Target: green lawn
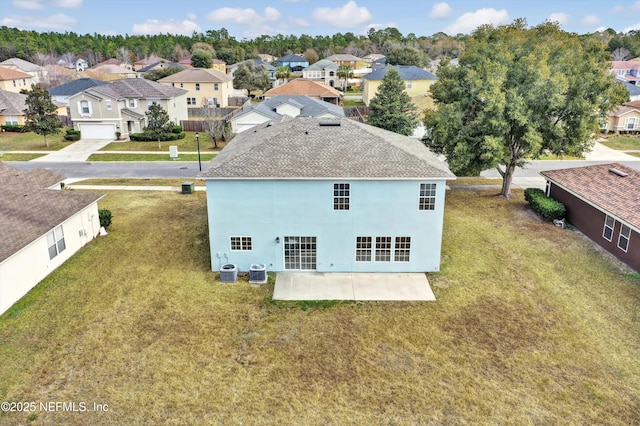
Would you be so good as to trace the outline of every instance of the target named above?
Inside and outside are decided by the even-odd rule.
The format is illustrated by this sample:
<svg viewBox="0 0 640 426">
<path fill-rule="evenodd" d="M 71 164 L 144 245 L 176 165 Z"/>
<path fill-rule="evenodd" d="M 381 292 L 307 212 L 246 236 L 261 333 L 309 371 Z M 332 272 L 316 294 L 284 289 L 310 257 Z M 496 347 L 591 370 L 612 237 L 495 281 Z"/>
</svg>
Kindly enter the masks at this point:
<svg viewBox="0 0 640 426">
<path fill-rule="evenodd" d="M 46 153 L 39 154 L 25 153 L 14 153 L 8 152 L 10 153 L 0 153 L 0 161 L 28 161 L 47 155 Z"/>
<path fill-rule="evenodd" d="M 608 139 L 605 141 L 601 142 L 603 145 L 616 150 L 640 150 L 640 138 L 636 137 L 615 137 L 617 138 Z"/>
<path fill-rule="evenodd" d="M 526 206 L 519 191 L 509 200 L 495 196 L 495 191 L 448 191 L 441 273 L 427 274 L 438 301 L 426 303 L 271 303 L 272 284 L 261 286 L 219 284 L 210 269 L 205 194 L 111 191 L 99 204 L 113 211 L 109 236 L 97 239 L 43 281 L 35 290 L 0 318 L 0 401 L 59 401 L 109 404 L 108 412 L 17 412 L 0 414 L 2 425 L 43 424 L 413 424 L 637 424 L 640 404 L 640 316 L 640 280 L 618 268 L 617 264 L 577 233 L 540 222 Z"/>
<path fill-rule="evenodd" d="M 5 132 L 0 132 L 0 152 L 7 151 L 54 151 L 59 150 L 69 145 L 71 142 L 65 141 L 63 137 L 64 133 L 63 131 L 57 135 L 52 135 L 48 136 L 49 147 L 45 146 L 44 137 L 32 132 L 23 133 Z"/>
<path fill-rule="evenodd" d="M 627 152 L 627 154 L 637 157 L 640 157 L 640 152 Z"/>
<path fill-rule="evenodd" d="M 157 141 L 142 142 L 126 141 L 115 141 L 103 147 L 100 151 L 133 151 L 168 152 L 170 146 L 177 146 L 179 151 L 197 151 L 197 142 L 195 136 L 195 132 L 185 132 L 186 138 L 174 141 L 162 141 L 159 149 Z M 201 152 L 209 152 L 214 151 L 212 140 L 206 133 L 200 131 L 199 136 Z M 218 142 L 218 150 L 225 146 L 225 142 Z"/>
<path fill-rule="evenodd" d="M 359 106 L 363 106 L 365 105 L 363 101 L 362 100 L 350 99 L 344 99 L 343 102 L 343 107 L 346 108 Z"/>
<path fill-rule="evenodd" d="M 120 186 L 176 186 L 180 187 L 182 183 L 189 179 L 154 179 L 132 178 L 95 178 L 74 182 L 74 185 L 106 185 L 111 186 L 115 185 Z M 199 180 L 190 180 L 194 182 L 195 186 L 204 186 L 206 182 Z"/>
<path fill-rule="evenodd" d="M 178 160 L 172 160 L 168 152 L 162 154 L 155 154 L 151 153 L 147 154 L 138 154 L 134 153 L 130 154 L 118 153 L 95 153 L 89 156 L 88 161 L 198 161 L 198 154 L 180 154 L 179 152 Z M 217 154 L 207 153 L 201 153 L 200 157 L 201 161 L 208 161 L 215 157 Z"/>
</svg>

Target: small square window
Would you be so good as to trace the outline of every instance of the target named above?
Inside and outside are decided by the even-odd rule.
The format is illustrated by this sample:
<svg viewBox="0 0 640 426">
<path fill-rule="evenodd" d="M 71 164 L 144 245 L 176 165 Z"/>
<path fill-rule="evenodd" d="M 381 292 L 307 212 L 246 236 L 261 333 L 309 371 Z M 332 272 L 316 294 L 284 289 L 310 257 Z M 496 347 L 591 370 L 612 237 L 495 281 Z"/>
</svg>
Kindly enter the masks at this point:
<svg viewBox="0 0 640 426">
<path fill-rule="evenodd" d="M 54 258 L 59 254 L 66 249 L 66 246 L 62 226 L 59 226 L 52 231 L 47 234 L 46 238 L 50 260 Z"/>
</svg>

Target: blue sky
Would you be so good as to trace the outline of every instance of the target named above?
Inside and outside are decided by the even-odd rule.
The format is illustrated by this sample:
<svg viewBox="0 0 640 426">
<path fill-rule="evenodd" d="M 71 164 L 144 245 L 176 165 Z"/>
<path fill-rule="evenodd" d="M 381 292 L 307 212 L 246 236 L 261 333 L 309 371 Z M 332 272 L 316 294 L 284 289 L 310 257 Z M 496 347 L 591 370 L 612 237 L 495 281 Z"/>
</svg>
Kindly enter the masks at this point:
<svg viewBox="0 0 640 426">
<path fill-rule="evenodd" d="M 488 23 L 496 25 L 507 23 L 523 16 L 531 26 L 549 19 L 560 22 L 563 29 L 581 34 L 607 28 L 622 32 L 640 28 L 640 1 L 572 0 L 508 0 L 452 0 L 444 2 L 417 0 L 242 0 L 230 1 L 206 0 L 0 0 L 0 25 L 29 30 L 86 33 L 119 34 L 148 34 L 169 33 L 190 35 L 195 31 L 204 33 L 209 29 L 225 28 L 238 39 L 253 38 L 262 34 L 328 35 L 351 32 L 357 35 L 366 34 L 369 28 L 396 27 L 403 34 L 430 35 L 440 31 L 450 34 L 469 33 L 478 25 Z"/>
</svg>

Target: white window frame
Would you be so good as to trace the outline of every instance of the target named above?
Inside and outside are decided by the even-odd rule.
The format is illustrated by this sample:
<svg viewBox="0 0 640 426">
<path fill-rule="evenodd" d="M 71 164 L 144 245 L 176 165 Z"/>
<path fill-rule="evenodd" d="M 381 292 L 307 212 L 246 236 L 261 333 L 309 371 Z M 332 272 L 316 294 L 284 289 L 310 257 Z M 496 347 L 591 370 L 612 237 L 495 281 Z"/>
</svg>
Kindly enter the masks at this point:
<svg viewBox="0 0 640 426">
<path fill-rule="evenodd" d="M 251 236 L 230 236 L 229 239 L 230 247 L 230 251 L 234 251 L 249 252 L 253 251 L 253 242 Z"/>
<path fill-rule="evenodd" d="M 49 256 L 51 261 L 53 259 L 66 249 L 66 245 L 62 226 L 61 225 L 46 234 L 46 238 Z"/>
<path fill-rule="evenodd" d="M 91 102 L 87 100 L 82 100 L 78 102 L 78 110 L 80 115 L 83 116 L 91 116 L 92 112 Z M 85 110 L 84 105 L 86 105 L 86 113 Z"/>
<path fill-rule="evenodd" d="M 10 125 L 18 125 L 18 117 L 16 116 L 5 116 L 5 124 Z"/>
<path fill-rule="evenodd" d="M 107 111 L 111 111 L 112 109 L 112 103 L 110 99 L 106 99 L 108 100 L 105 100 L 105 107 Z"/>
<path fill-rule="evenodd" d="M 411 254 L 411 236 L 406 236 L 400 237 L 396 236 L 394 239 L 394 251 L 393 256 L 394 262 L 399 262 L 406 263 L 410 262 Z"/>
<path fill-rule="evenodd" d="M 214 83 L 214 90 L 217 91 L 219 90 L 219 83 Z"/>
<path fill-rule="evenodd" d="M 636 130 L 638 126 L 638 121 L 640 120 L 636 117 L 627 117 L 625 120 L 624 129 L 627 130 Z M 631 126 L 631 127 L 628 126 L 632 125 Z"/>
<path fill-rule="evenodd" d="M 375 239 L 375 262 L 381 262 L 386 263 L 390 262 L 393 258 L 393 237 L 389 236 L 376 236 Z"/>
<path fill-rule="evenodd" d="M 433 183 L 420 183 L 419 200 L 419 210 L 427 211 L 431 211 L 436 210 L 436 202 L 437 188 L 437 184 Z"/>
<path fill-rule="evenodd" d="M 626 253 L 628 250 L 630 242 L 631 230 L 632 229 L 628 226 L 623 224 L 621 224 L 617 246 L 618 248 Z M 620 243 L 624 240 L 626 241 L 625 247 L 623 248 Z M 626 229 L 626 236 L 624 232 Z"/>
<path fill-rule="evenodd" d="M 355 262 L 371 262 L 373 254 L 373 238 L 369 236 L 357 236 L 356 241 Z"/>
<path fill-rule="evenodd" d="M 406 87 L 407 89 L 411 89 L 412 87 L 412 81 L 407 81 L 406 83 Z"/>
<path fill-rule="evenodd" d="M 135 99 L 128 99 L 127 102 L 127 107 L 130 108 L 136 108 L 137 106 L 137 100 Z"/>
<path fill-rule="evenodd" d="M 612 241 L 615 225 L 615 220 L 612 216 L 606 215 L 603 229 L 603 233 L 602 235 L 604 239 L 610 242 Z M 608 238 L 607 237 L 607 230 L 610 230 L 610 234 Z M 610 226 L 609 222 L 611 222 Z"/>
<path fill-rule="evenodd" d="M 343 211 L 350 210 L 350 183 L 334 183 L 333 188 L 334 193 L 333 200 L 333 210 L 338 211 Z"/>
</svg>

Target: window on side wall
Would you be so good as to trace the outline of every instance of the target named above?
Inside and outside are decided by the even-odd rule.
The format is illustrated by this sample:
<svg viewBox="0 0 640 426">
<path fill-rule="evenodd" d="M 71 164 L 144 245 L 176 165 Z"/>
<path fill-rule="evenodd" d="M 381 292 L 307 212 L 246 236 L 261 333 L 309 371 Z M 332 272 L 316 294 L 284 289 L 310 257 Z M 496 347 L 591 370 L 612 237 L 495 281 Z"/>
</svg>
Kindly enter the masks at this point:
<svg viewBox="0 0 640 426">
<path fill-rule="evenodd" d="M 376 237 L 375 260 L 377 262 L 391 262 L 392 239 L 391 237 Z"/>
<path fill-rule="evenodd" d="M 372 259 L 372 237 L 362 236 L 364 237 L 356 237 L 356 262 L 370 262 Z"/>
<path fill-rule="evenodd" d="M 84 100 L 80 102 L 80 113 L 83 115 L 90 115 L 91 113 L 89 102 L 85 100 Z"/>
<path fill-rule="evenodd" d="M 621 225 L 619 237 L 617 246 L 622 250 L 627 253 L 628 249 L 630 240 L 631 230 L 627 225 Z"/>
<path fill-rule="evenodd" d="M 59 254 L 66 249 L 66 248 L 62 226 L 59 226 L 52 231 L 47 234 L 46 238 L 50 260 L 54 258 Z"/>
<path fill-rule="evenodd" d="M 334 186 L 334 195 L 333 210 L 349 210 L 350 204 L 350 183 L 335 183 Z"/>
<path fill-rule="evenodd" d="M 411 237 L 395 237 L 394 258 L 394 262 L 410 262 Z"/>
<path fill-rule="evenodd" d="M 431 184 L 424 183 L 420 183 L 419 204 L 419 210 L 435 210 L 436 192 L 436 184 L 430 183 Z"/>
<path fill-rule="evenodd" d="M 136 99 L 128 99 L 128 107 L 131 108 L 135 108 L 136 106 Z"/>
<path fill-rule="evenodd" d="M 612 241 L 613 232 L 614 232 L 615 219 L 607 214 L 605 220 L 603 232 L 603 238 L 607 240 L 608 241 Z"/>
<path fill-rule="evenodd" d="M 248 236 L 231 236 L 230 239 L 230 251 L 252 251 L 252 237 Z"/>
</svg>

